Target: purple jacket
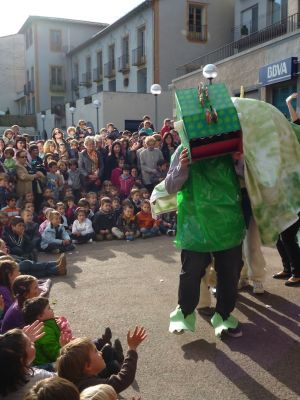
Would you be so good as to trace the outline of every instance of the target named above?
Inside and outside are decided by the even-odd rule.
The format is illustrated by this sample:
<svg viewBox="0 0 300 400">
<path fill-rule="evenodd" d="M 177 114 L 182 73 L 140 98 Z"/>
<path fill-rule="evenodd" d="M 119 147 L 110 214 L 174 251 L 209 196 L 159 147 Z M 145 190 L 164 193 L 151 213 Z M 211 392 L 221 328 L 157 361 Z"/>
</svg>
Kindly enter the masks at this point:
<svg viewBox="0 0 300 400">
<path fill-rule="evenodd" d="M 2 321 L 7 311 L 12 304 L 13 303 L 13 299 L 11 293 L 7 287 L 3 285 L 0 285 L 0 295 L 2 295 L 4 302 L 4 309 L 2 315 L 0 315 L 0 327 L 2 322 Z"/>
<path fill-rule="evenodd" d="M 11 329 L 18 328 L 23 328 L 25 325 L 24 318 L 22 312 L 19 307 L 17 301 L 15 301 L 9 308 L 6 313 L 3 319 L 1 329 L 1 333 L 4 333 Z"/>
</svg>

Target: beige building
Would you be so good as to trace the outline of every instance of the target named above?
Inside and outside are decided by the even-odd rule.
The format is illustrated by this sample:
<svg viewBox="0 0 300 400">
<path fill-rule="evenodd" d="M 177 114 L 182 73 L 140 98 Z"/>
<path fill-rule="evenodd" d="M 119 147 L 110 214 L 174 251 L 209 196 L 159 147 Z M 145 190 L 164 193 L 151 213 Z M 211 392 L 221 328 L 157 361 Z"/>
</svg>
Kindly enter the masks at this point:
<svg viewBox="0 0 300 400">
<path fill-rule="evenodd" d="M 24 35 L 19 34 L 0 37 L 0 55 L 1 53 L 0 62 L 0 111 L 5 112 L 9 110 L 10 114 L 22 114 L 22 110 L 19 109 L 15 100 L 17 92 L 22 98 L 23 94 L 24 76 L 25 67 L 24 58 Z"/>
<path fill-rule="evenodd" d="M 291 93 L 300 90 L 298 70 L 298 57 L 300 57 L 300 47 L 299 2 L 295 0 L 280 0 L 268 1 L 238 0 L 235 5 L 235 25 L 233 29 L 235 37 L 234 41 L 213 52 L 207 54 L 182 66 L 178 72 L 188 72 L 173 81 L 174 88 L 193 87 L 197 86 L 200 81 L 204 81 L 202 74 L 202 67 L 209 63 L 214 63 L 218 68 L 218 76 L 216 80 L 225 82 L 232 95 L 239 95 L 241 85 L 245 90 L 245 96 L 271 102 L 287 116 L 288 112 L 285 102 L 286 97 Z"/>
</svg>

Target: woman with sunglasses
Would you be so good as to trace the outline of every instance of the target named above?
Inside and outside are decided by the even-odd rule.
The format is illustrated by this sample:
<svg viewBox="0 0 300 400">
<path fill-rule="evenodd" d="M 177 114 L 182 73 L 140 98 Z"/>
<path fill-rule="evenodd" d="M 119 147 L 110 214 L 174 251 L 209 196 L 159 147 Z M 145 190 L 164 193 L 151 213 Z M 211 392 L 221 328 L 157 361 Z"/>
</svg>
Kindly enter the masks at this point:
<svg viewBox="0 0 300 400">
<path fill-rule="evenodd" d="M 44 176 L 42 172 L 38 171 L 34 174 L 30 174 L 27 169 L 27 155 L 26 150 L 18 150 L 16 153 L 16 192 L 19 198 L 26 194 L 24 193 L 33 192 L 33 181 L 36 180 L 42 179 Z"/>
</svg>

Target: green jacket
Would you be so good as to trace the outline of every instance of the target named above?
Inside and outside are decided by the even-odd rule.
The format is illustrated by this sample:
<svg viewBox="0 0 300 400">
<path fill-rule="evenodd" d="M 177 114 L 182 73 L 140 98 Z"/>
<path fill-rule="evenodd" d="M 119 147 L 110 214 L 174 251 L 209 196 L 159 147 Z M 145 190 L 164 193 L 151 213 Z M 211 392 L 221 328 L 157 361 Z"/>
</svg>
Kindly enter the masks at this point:
<svg viewBox="0 0 300 400">
<path fill-rule="evenodd" d="M 45 335 L 41 338 L 35 342 L 36 354 L 35 359 L 33 363 L 34 366 L 55 362 L 58 356 L 61 347 L 60 342 L 60 330 L 54 318 L 48 320 L 44 321 L 44 329 Z"/>
</svg>

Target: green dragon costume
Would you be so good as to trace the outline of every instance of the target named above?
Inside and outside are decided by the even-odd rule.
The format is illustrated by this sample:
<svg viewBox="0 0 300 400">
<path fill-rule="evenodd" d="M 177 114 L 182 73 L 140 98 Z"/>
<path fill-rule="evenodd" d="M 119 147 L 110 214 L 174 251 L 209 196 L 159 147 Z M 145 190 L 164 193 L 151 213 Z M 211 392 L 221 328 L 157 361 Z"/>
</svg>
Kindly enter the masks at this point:
<svg viewBox="0 0 300 400">
<path fill-rule="evenodd" d="M 201 253 L 212 253 L 234 248 L 243 242 L 245 227 L 241 206 L 239 185 L 230 153 L 243 150 L 245 162 L 245 179 L 252 206 L 255 219 L 258 225 L 263 243 L 269 245 L 274 245 L 280 232 L 294 223 L 300 210 L 300 146 L 295 132 L 300 127 L 291 125 L 276 108 L 265 102 L 250 99 L 230 98 L 224 84 L 216 84 L 205 88 L 180 90 L 176 92 L 177 121 L 176 126 L 182 142 L 182 148 L 188 148 L 191 161 L 188 178 L 177 194 L 168 194 L 164 181 L 156 186 L 151 197 L 152 213 L 157 215 L 178 209 L 176 244 L 180 249 Z M 184 315 L 180 305 L 170 315 L 170 332 L 195 329 L 195 311 Z M 216 336 L 220 336 L 224 330 L 237 328 L 238 322 L 232 315 L 225 319 L 217 311 L 211 320 Z"/>
</svg>

